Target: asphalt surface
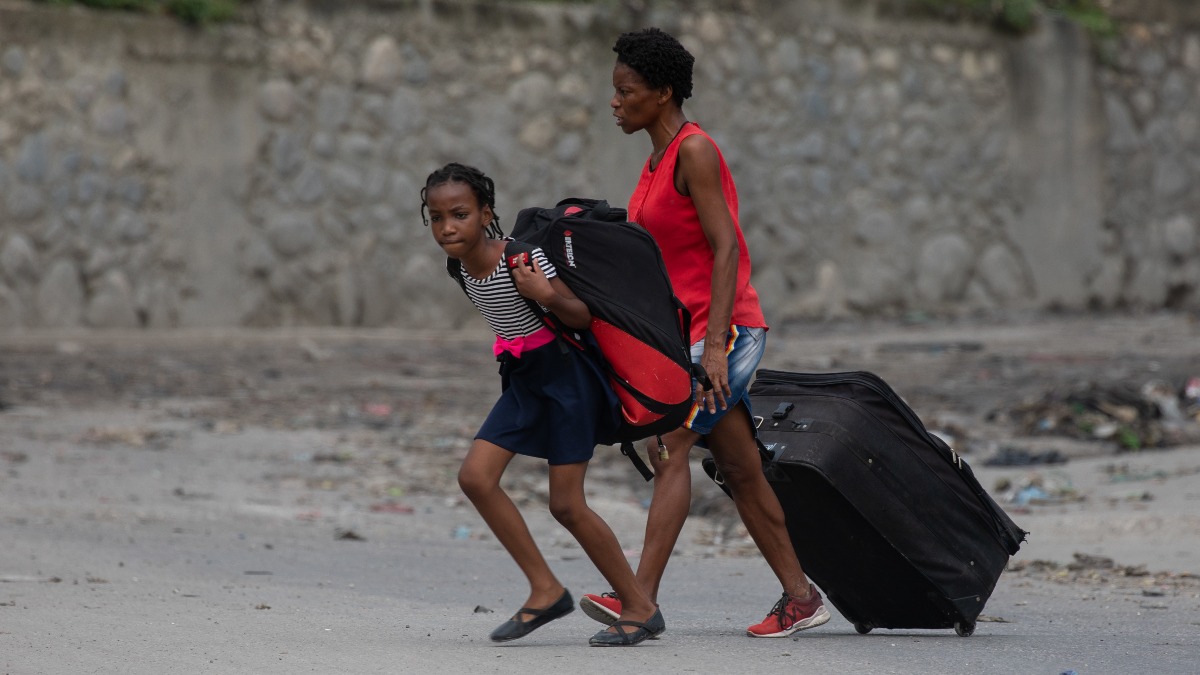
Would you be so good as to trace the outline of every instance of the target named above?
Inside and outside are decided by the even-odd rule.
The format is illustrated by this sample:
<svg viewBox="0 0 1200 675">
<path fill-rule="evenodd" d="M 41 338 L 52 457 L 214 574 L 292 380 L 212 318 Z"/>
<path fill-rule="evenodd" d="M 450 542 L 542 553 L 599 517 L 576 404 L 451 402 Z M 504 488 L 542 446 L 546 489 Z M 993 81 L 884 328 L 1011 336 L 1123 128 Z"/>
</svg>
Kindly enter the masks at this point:
<svg viewBox="0 0 1200 675">
<path fill-rule="evenodd" d="M 1013 324 L 783 326 L 774 334 L 769 366 L 787 369 L 870 369 L 885 375 L 931 426 L 971 430 L 960 442 L 981 480 L 1031 535 L 1001 579 L 970 638 L 945 630 L 876 630 L 862 636 L 834 610 L 831 623 L 787 639 L 751 639 L 744 633 L 778 598 L 777 584 L 714 486 L 696 470 L 696 504 L 659 595 L 669 628 L 663 638 L 628 649 L 589 648 L 587 638 L 602 627 L 576 612 L 510 644 L 492 644 L 486 635 L 524 600 L 526 589 L 517 569 L 453 486 L 453 470 L 495 387 L 492 368 L 477 336 L 323 331 L 146 335 L 24 334 L 0 340 L 0 673 L 496 673 L 592 672 L 1067 673 L 1200 673 L 1200 443 L 1120 452 L 1109 442 L 1028 435 L 1004 414 L 1032 396 L 1088 378 L 1135 382 L 1200 374 L 1200 328 L 1186 316 L 1093 319 L 1036 318 Z M 576 596 L 608 589 L 578 547 L 545 511 L 542 467 L 518 463 L 509 483 L 556 572 Z M 589 480 L 592 506 L 608 519 L 635 563 L 648 491 L 622 459 L 599 454 Z M 1001 444 L 1056 449 L 1069 460 L 1055 465 L 985 466 L 985 458 Z M 1019 503 L 1012 492 L 1026 483 L 1043 487 L 1042 498 Z"/>
</svg>

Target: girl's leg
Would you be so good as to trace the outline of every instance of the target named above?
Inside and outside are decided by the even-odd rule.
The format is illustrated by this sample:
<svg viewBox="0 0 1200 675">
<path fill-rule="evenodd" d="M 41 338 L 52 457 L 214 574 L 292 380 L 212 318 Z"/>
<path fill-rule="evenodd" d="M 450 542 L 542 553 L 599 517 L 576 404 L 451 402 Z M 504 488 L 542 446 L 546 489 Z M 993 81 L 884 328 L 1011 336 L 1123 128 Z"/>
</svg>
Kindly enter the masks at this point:
<svg viewBox="0 0 1200 675">
<path fill-rule="evenodd" d="M 654 472 L 653 493 L 647 517 L 643 547 L 636 574 L 638 580 L 653 600 L 656 600 L 662 578 L 690 510 L 691 498 L 691 471 L 688 454 L 700 436 L 689 429 L 679 428 L 663 436 L 663 442 L 669 450 L 669 460 L 663 461 L 658 460 L 658 450 L 653 439 L 647 443 L 647 453 Z"/>
<path fill-rule="evenodd" d="M 588 462 L 550 466 L 550 512 L 576 539 L 600 572 L 618 594 L 622 602 L 621 620 L 644 622 L 656 612 L 656 605 L 637 582 L 631 568 L 626 560 L 616 537 L 604 520 L 587 505 L 584 493 L 584 478 Z"/>
<path fill-rule="evenodd" d="M 502 474 L 515 454 L 488 442 L 475 439 L 459 471 L 458 479 L 460 487 L 500 542 L 509 553 L 529 581 L 531 592 L 523 607 L 544 608 L 553 605 L 562 595 L 565 589 L 552 572 L 538 548 L 519 510 L 499 484 Z M 529 614 L 515 617 L 522 621 L 530 619 Z"/>
</svg>

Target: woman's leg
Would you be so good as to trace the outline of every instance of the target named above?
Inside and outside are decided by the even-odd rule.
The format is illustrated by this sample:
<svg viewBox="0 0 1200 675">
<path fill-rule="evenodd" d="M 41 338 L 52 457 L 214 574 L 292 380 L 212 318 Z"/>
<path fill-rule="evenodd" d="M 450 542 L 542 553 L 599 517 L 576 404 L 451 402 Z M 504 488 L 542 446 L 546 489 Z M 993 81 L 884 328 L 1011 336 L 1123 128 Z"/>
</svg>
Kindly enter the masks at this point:
<svg viewBox="0 0 1200 675">
<path fill-rule="evenodd" d="M 798 560 L 787 531 L 784 512 L 773 490 L 764 475 L 751 421 L 745 406 L 739 404 L 721 419 L 707 437 L 708 446 L 730 492 L 742 522 L 786 592 L 795 598 L 804 598 L 808 596 L 810 586 Z"/>
<path fill-rule="evenodd" d="M 550 512 L 576 539 L 600 572 L 622 599 L 622 620 L 645 622 L 658 608 L 637 582 L 614 534 L 604 520 L 587 505 L 584 490 L 584 478 L 588 462 L 550 466 Z"/>
<path fill-rule="evenodd" d="M 515 454 L 486 441 L 475 439 L 459 471 L 458 479 L 460 487 L 500 542 L 509 553 L 529 581 L 531 592 L 523 607 L 544 608 L 553 604 L 563 595 L 564 587 L 554 575 L 537 546 L 518 508 L 500 487 L 498 482 Z M 528 620 L 531 616 L 521 615 L 518 620 Z"/>
</svg>

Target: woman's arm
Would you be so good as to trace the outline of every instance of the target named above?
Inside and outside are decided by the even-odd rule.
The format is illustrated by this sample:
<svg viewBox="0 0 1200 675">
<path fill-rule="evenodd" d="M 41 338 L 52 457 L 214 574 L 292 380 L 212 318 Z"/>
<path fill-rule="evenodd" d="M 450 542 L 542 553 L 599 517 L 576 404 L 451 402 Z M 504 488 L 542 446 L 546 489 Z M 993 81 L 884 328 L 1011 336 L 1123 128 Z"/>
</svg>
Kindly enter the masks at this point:
<svg viewBox="0 0 1200 675">
<path fill-rule="evenodd" d="M 714 412 L 717 406 L 726 407 L 726 396 L 730 395 L 727 360 L 725 352 L 737 284 L 739 249 L 733 218 L 722 189 L 719 157 L 715 146 L 701 135 L 693 135 L 684 139 L 679 150 L 677 185 L 682 193 L 690 196 L 696 207 L 701 225 L 714 257 L 711 281 L 709 314 L 701 363 L 713 383 L 712 396 L 704 397 L 709 409 Z"/>
<path fill-rule="evenodd" d="M 534 259 L 512 268 L 513 279 L 519 293 L 539 303 L 553 313 L 567 326 L 577 329 L 585 329 L 590 325 L 591 315 L 585 303 L 578 299 L 558 277 L 548 279 Z"/>
</svg>

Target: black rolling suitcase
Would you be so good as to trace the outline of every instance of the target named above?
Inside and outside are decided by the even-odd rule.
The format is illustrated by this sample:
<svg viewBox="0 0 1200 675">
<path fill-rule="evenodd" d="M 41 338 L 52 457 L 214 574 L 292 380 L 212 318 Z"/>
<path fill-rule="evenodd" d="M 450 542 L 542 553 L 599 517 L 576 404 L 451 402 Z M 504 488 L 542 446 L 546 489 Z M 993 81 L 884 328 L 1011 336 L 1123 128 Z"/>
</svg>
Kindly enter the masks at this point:
<svg viewBox="0 0 1200 675">
<path fill-rule="evenodd" d="M 1015 554 L 1027 533 L 1015 525 L 980 485 L 968 465 L 939 438 L 929 433 L 917 416 L 883 380 L 868 372 L 805 374 L 760 369 L 750 393 L 758 437 L 764 451 L 764 470 L 785 511 L 790 538 L 804 569 L 843 616 L 862 634 L 874 628 L 954 628 L 959 635 L 969 636 L 1009 557 Z M 718 484 L 722 480 L 709 458 L 704 467 Z"/>
</svg>

